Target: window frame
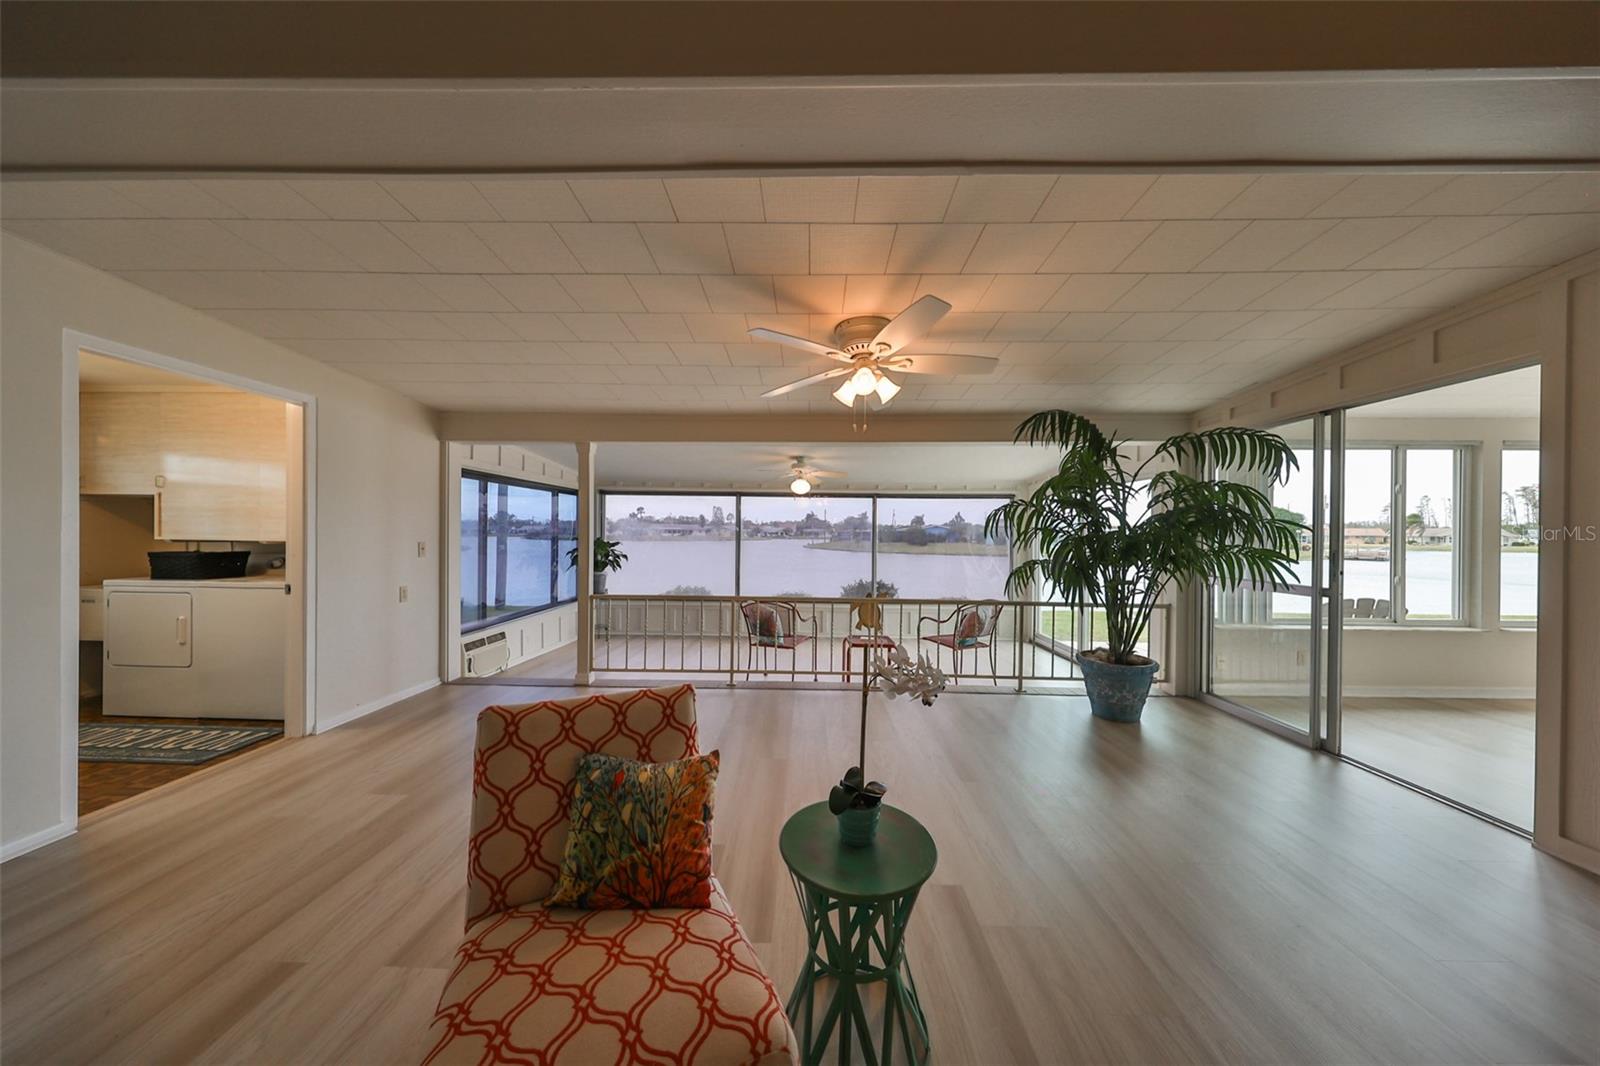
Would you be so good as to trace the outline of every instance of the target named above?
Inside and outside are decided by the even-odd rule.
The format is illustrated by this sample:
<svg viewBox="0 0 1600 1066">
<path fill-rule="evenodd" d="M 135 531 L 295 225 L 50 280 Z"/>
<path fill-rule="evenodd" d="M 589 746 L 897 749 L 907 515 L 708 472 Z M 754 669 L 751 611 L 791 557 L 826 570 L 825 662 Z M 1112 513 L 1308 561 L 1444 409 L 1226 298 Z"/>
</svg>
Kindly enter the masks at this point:
<svg viewBox="0 0 1600 1066">
<path fill-rule="evenodd" d="M 612 496 L 731 496 L 735 502 L 734 598 L 744 598 L 742 575 L 744 532 L 743 500 L 753 498 L 829 499 L 859 499 L 868 503 L 871 528 L 870 574 L 868 579 L 874 588 L 878 579 L 878 510 L 880 501 L 900 499 L 998 499 L 1009 501 L 1018 497 L 1014 490 L 999 489 L 988 493 L 959 492 L 887 492 L 819 490 L 801 497 L 782 490 L 761 490 L 698 488 L 649 489 L 607 488 L 597 491 L 598 528 L 605 531 L 608 498 Z M 1016 552 L 1014 540 L 1007 539 L 1007 573 L 1016 567 Z M 813 597 L 819 599 L 836 599 L 840 597 Z"/>
<path fill-rule="evenodd" d="M 1505 617 L 1503 549 L 1496 545 L 1502 556 L 1497 567 L 1497 579 L 1499 583 L 1496 598 L 1497 617 L 1492 621 L 1500 628 L 1535 632 L 1538 628 L 1537 597 L 1535 603 L 1535 616 L 1530 619 Z M 1503 440 L 1500 444 L 1499 483 L 1499 497 L 1496 502 L 1497 512 L 1505 491 L 1505 475 L 1504 454 L 1509 451 L 1532 452 L 1537 458 L 1541 452 L 1541 445 L 1539 441 Z M 1542 524 L 1535 534 L 1535 558 L 1542 547 Z M 1502 522 L 1496 522 L 1497 529 L 1502 528 Z M 1486 627 L 1490 620 L 1485 618 Z"/>
<path fill-rule="evenodd" d="M 574 514 L 579 506 L 578 491 L 569 487 L 529 480 L 463 466 L 459 474 L 464 494 L 464 483 L 470 479 L 486 485 L 501 484 L 551 493 L 557 528 L 552 554 L 549 602 L 485 619 L 467 620 L 465 614 L 464 587 L 457 597 L 463 602 L 459 633 L 463 636 L 577 603 L 577 589 L 570 598 L 560 598 L 561 551 L 560 520 L 560 495 L 572 497 Z M 460 584 L 460 558 L 454 560 Z M 487 529 L 480 529 L 479 537 L 487 537 Z M 460 538 L 463 545 L 468 542 L 463 530 Z M 461 519 L 459 512 L 453 519 L 459 523 Z M 577 540 L 576 521 L 573 539 Z"/>
</svg>

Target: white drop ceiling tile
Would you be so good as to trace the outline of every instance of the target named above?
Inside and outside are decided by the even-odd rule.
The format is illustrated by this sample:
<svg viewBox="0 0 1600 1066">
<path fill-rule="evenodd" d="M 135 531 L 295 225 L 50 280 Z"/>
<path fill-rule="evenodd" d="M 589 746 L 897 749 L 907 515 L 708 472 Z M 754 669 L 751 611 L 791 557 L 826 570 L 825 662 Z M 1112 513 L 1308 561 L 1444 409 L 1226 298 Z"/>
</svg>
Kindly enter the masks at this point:
<svg viewBox="0 0 1600 1066">
<path fill-rule="evenodd" d="M 1469 267 L 1535 266 L 1551 265 L 1600 245 L 1600 214 L 1578 214 L 1574 215 L 1531 215 L 1519 219 L 1512 224 L 1436 260 L 1428 265 L 1446 268 Z"/>
<path fill-rule="evenodd" d="M 424 340 L 455 340 L 463 338 L 432 313 L 416 311 L 373 311 L 372 315 L 387 325 L 393 331 L 389 335 L 399 339 Z"/>
<path fill-rule="evenodd" d="M 1374 174 L 1359 177 L 1311 211 L 1310 216 L 1348 219 L 1397 215 L 1428 194 L 1435 192 L 1451 180 L 1449 176 L 1434 174 Z"/>
<path fill-rule="evenodd" d="M 1181 304 L 1182 309 L 1191 310 L 1226 311 L 1241 309 L 1251 301 L 1293 277 L 1293 273 L 1244 272 L 1216 274 L 1215 279 Z"/>
<path fill-rule="evenodd" d="M 1261 175 L 1249 186 L 1217 212 L 1217 218 L 1279 219 L 1301 219 L 1356 180 L 1349 175 L 1277 173 Z"/>
<path fill-rule="evenodd" d="M 765 220 L 759 178 L 732 177 L 728 178 L 703 178 L 665 179 L 664 185 L 677 219 L 682 222 L 761 222 Z"/>
<path fill-rule="evenodd" d="M 610 366 L 603 364 L 586 364 L 566 368 L 566 374 L 573 383 L 593 385 L 600 384 L 616 384 L 617 380 L 613 371 Z"/>
<path fill-rule="evenodd" d="M 592 273 L 654 273 L 658 270 L 636 226 L 631 223 L 556 223 L 553 228 L 585 271 Z"/>
<path fill-rule="evenodd" d="M 1161 175 L 1128 210 L 1123 217 L 1130 219 L 1209 219 L 1249 187 L 1255 175 L 1207 174 Z"/>
<path fill-rule="evenodd" d="M 89 181 L 42 181 L 8 180 L 0 184 L 0 215 L 8 219 L 53 219 L 136 218 L 157 217 L 157 212 L 120 194 L 111 182 Z"/>
<path fill-rule="evenodd" d="M 415 280 L 446 303 L 449 307 L 458 312 L 487 312 L 525 310 L 540 310 L 546 308 L 518 308 L 482 276 L 461 274 L 457 275 L 418 275 Z"/>
<path fill-rule="evenodd" d="M 501 217 L 470 180 L 451 180 L 415 179 L 411 180 L 390 180 L 382 183 L 384 190 L 397 201 L 418 221 L 496 221 Z"/>
<path fill-rule="evenodd" d="M 358 264 L 294 221 L 269 221 L 246 219 L 218 220 L 219 225 L 235 236 L 260 249 L 288 268 L 294 270 L 359 270 Z"/>
<path fill-rule="evenodd" d="M 626 276 L 647 312 L 673 313 L 690 312 L 707 312 L 711 310 L 698 276 L 633 274 Z"/>
<path fill-rule="evenodd" d="M 693 340 L 687 325 L 680 314 L 658 313 L 633 314 L 625 313 L 620 317 L 631 335 L 639 341 L 650 342 L 689 342 Z"/>
<path fill-rule="evenodd" d="M 1444 185 L 1409 205 L 1400 213 L 1427 216 L 1449 216 L 1476 215 L 1492 213 L 1551 180 L 1551 174 L 1488 173 L 1463 175 L 1451 179 Z"/>
<path fill-rule="evenodd" d="M 944 216 L 945 222 L 1027 222 L 1033 219 L 1055 183 L 1055 177 L 1048 175 L 967 175 L 959 178 Z"/>
<path fill-rule="evenodd" d="M 1119 363 L 1117 365 L 1109 366 L 1097 381 L 1104 384 L 1136 384 L 1147 382 L 1158 373 L 1159 367 L 1151 363 Z"/>
<path fill-rule="evenodd" d="M 1153 312 L 1176 310 L 1187 300 L 1215 279 L 1216 274 L 1159 273 L 1146 275 L 1132 288 L 1112 304 L 1112 311 Z"/>
<path fill-rule="evenodd" d="M 479 193 L 501 219 L 508 222 L 536 222 L 583 221 L 588 218 L 565 181 L 549 179 L 480 179 L 474 183 Z"/>
<path fill-rule="evenodd" d="M 598 312 L 568 312 L 557 316 L 579 341 L 590 342 L 632 341 L 639 339 L 628 330 L 618 314 Z"/>
<path fill-rule="evenodd" d="M 568 181 L 568 185 L 591 221 L 606 222 L 676 221 L 676 216 L 661 179 L 584 179 Z"/>
<path fill-rule="evenodd" d="M 300 223 L 309 233 L 357 264 L 361 269 L 379 272 L 429 272 L 433 267 L 409 245 L 378 221 L 335 221 L 309 220 Z"/>
<path fill-rule="evenodd" d="M 1195 317 L 1193 312 L 1162 312 L 1158 313 L 1138 313 L 1130 315 L 1127 320 L 1107 334 L 1106 339 L 1110 341 L 1156 341 L 1164 339 Z"/>
<path fill-rule="evenodd" d="M 586 341 L 561 341 L 559 346 L 572 362 L 580 364 L 597 365 L 616 365 L 626 362 L 612 342 Z"/>
<path fill-rule="evenodd" d="M 646 309 L 628 278 L 622 275 L 598 275 L 567 274 L 556 276 L 555 280 L 577 305 L 577 309 L 584 312 L 642 312 Z"/>
<path fill-rule="evenodd" d="M 996 274 L 978 304 L 976 310 L 1006 312 L 1036 312 L 1041 310 L 1052 298 L 1066 280 L 1065 276 L 1056 274 L 1009 274 Z"/>
<path fill-rule="evenodd" d="M 564 342 L 576 340 L 576 336 L 555 313 L 520 313 L 501 313 L 497 317 L 524 340 Z"/>
<path fill-rule="evenodd" d="M 1399 269 L 1424 267 L 1487 236 L 1517 223 L 1514 216 L 1480 216 L 1431 218 L 1396 240 L 1358 261 L 1356 267 Z"/>
<path fill-rule="evenodd" d="M 1130 315 L 1125 313 L 1091 312 L 1074 312 L 1068 314 L 1050 334 L 1050 339 L 1062 341 L 1102 341 L 1113 330 L 1127 321 Z"/>
<path fill-rule="evenodd" d="M 1277 270 L 1341 270 L 1349 267 L 1422 225 L 1424 220 L 1416 218 L 1375 218 L 1345 218 L 1325 233 L 1315 238 L 1274 265 Z"/>
<path fill-rule="evenodd" d="M 842 312 L 846 277 L 839 275 L 802 275 L 777 276 L 772 278 L 777 312 L 785 314 L 838 314 Z"/>
<path fill-rule="evenodd" d="M 962 268 L 963 273 L 1030 273 L 1038 270 L 1070 228 L 1066 223 L 992 223 L 986 225 Z"/>
<path fill-rule="evenodd" d="M 553 276 L 545 274 L 527 274 L 523 275 L 500 275 L 486 276 L 484 280 L 519 312 L 554 312 L 579 310 L 577 303 Z"/>
<path fill-rule="evenodd" d="M 731 274 L 733 269 L 722 225 L 714 223 L 641 223 L 638 227 L 659 271 L 664 274 Z"/>
<path fill-rule="evenodd" d="M 1558 214 L 1600 211 L 1600 172 L 1589 171 L 1558 175 L 1545 183 L 1501 205 L 1496 209 L 1498 213 L 1521 214 L 1554 213 Z"/>
<path fill-rule="evenodd" d="M 780 381 L 792 378 L 793 374 L 789 372 L 780 346 L 766 343 L 726 343 L 723 347 L 733 365 L 759 368 L 763 368 L 763 372 L 774 372 Z"/>
<path fill-rule="evenodd" d="M 274 309 L 221 309 L 212 312 L 212 316 L 247 332 L 274 340 L 297 339 L 345 339 L 381 336 L 381 323 L 373 320 L 374 329 L 358 332 L 351 332 L 323 319 L 326 312 Z M 360 312 L 344 312 L 348 314 L 365 314 Z"/>
<path fill-rule="evenodd" d="M 649 342 L 628 343 L 624 342 L 615 342 L 613 346 L 628 365 L 649 366 L 676 365 L 677 359 L 669 343 Z"/>
<path fill-rule="evenodd" d="M 1149 189 L 1157 178 L 1150 175 L 1079 174 L 1059 176 L 1034 217 L 1034 221 L 1120 220 Z"/>
<path fill-rule="evenodd" d="M 230 207 L 242 218 L 265 220 L 288 220 L 326 217 L 321 210 L 282 181 L 262 179 L 196 179 L 192 184 L 203 192 Z"/>
<path fill-rule="evenodd" d="M 1362 271 L 1327 271 L 1323 272 L 1304 272 L 1293 275 L 1288 280 L 1249 303 L 1246 308 L 1257 310 L 1299 310 L 1322 306 L 1322 301 L 1365 279 L 1368 275 Z"/>
<path fill-rule="evenodd" d="M 116 275 L 131 283 L 183 304 L 200 309 L 245 308 L 277 308 L 289 306 L 284 289 L 271 272 L 161 271 L 123 271 Z"/>
<path fill-rule="evenodd" d="M 1114 269 L 1118 272 L 1148 273 L 1159 272 L 1179 272 L 1191 270 L 1241 231 L 1247 225 L 1241 221 L 1168 221 L 1162 223 Z"/>
<path fill-rule="evenodd" d="M 1242 340 L 1282 338 L 1322 316 L 1331 312 L 1320 310 L 1291 310 L 1287 311 L 1267 311 L 1230 333 L 1228 338 Z"/>
<path fill-rule="evenodd" d="M 735 272 L 742 274 L 799 275 L 811 273 L 809 244 L 810 238 L 809 227 L 803 224 L 743 223 L 728 223 L 723 226 Z M 819 270 L 815 273 L 829 273 Z"/>
<path fill-rule="evenodd" d="M 1393 308 L 1441 308 L 1455 305 L 1528 275 L 1527 268 L 1511 267 L 1507 268 L 1462 269 L 1447 271 L 1430 281 L 1418 286 L 1412 287 L 1385 302 L 1383 306 Z"/>
<path fill-rule="evenodd" d="M 953 312 L 944 316 L 929 333 L 930 339 L 952 342 L 982 341 L 998 321 L 1001 316 L 997 313 L 967 312 Z"/>
<path fill-rule="evenodd" d="M 1293 330 L 1287 335 L 1299 338 L 1338 338 L 1359 330 L 1370 329 L 1375 330 L 1406 315 L 1404 311 L 1368 308 L 1333 310 Z"/>
<path fill-rule="evenodd" d="M 176 219 L 217 219 L 242 217 L 237 209 L 204 191 L 192 181 L 162 179 L 157 180 L 119 180 L 110 183 L 114 191 L 124 198 L 138 204 L 158 217 Z"/>
<path fill-rule="evenodd" d="M 983 230 L 980 224 L 901 224 L 897 226 L 887 268 L 888 273 L 955 274 L 962 271 Z"/>
<path fill-rule="evenodd" d="M 1004 313 L 985 339 L 992 342 L 1023 341 L 1043 341 L 1064 317 L 1061 313 L 1017 313 Z"/>
<path fill-rule="evenodd" d="M 1141 243 L 1155 230 L 1159 223 L 1152 221 L 1120 222 L 1091 222 L 1076 222 L 1038 269 L 1052 273 L 1111 273 Z"/>
<path fill-rule="evenodd" d="M 764 312 L 773 314 L 776 309 L 773 283 L 771 277 L 755 275 L 707 275 L 700 278 L 711 312 L 722 313 Z"/>
<path fill-rule="evenodd" d="M 1265 271 L 1333 228 L 1336 223 L 1331 220 L 1258 220 L 1251 223 L 1198 264 L 1202 269 L 1232 272 Z"/>
<path fill-rule="evenodd" d="M 611 371 L 619 383 L 625 385 L 640 385 L 651 386 L 665 384 L 667 380 L 658 366 L 645 366 L 623 365 L 612 367 Z"/>
<path fill-rule="evenodd" d="M 390 222 L 383 225 L 425 259 L 439 273 L 499 273 L 510 269 L 473 231 L 467 224 L 459 222 Z"/>
<path fill-rule="evenodd" d="M 955 188 L 956 178 L 952 176 L 864 176 L 859 179 L 853 221 L 860 223 L 885 222 L 941 222 Z"/>
<path fill-rule="evenodd" d="M 439 312 L 435 316 L 461 338 L 474 341 L 513 341 L 518 339 L 517 334 L 493 314 L 477 312 Z"/>
<path fill-rule="evenodd" d="M 1167 339 L 1178 341 L 1216 342 L 1259 316 L 1260 311 L 1208 311 L 1193 314 L 1188 320 L 1164 336 Z"/>
<path fill-rule="evenodd" d="M 849 222 L 854 218 L 857 181 L 855 177 L 771 177 L 760 179 L 766 221 L 772 222 Z"/>
<path fill-rule="evenodd" d="M 1180 342 L 1161 358 L 1161 363 L 1183 365 L 1208 363 L 1238 342 L 1209 339 L 1201 340 L 1181 340 L 1176 331 L 1170 338 Z M 1203 313 L 1195 319 L 1205 318 L 1214 313 Z M 1243 324 L 1242 320 L 1232 327 Z M 1240 314 L 1223 312 L 1218 314 Z"/>
<path fill-rule="evenodd" d="M 912 297 L 913 301 L 927 295 L 933 295 L 949 303 L 954 312 L 975 311 L 994 279 L 992 275 L 931 273 L 921 275 Z"/>
<path fill-rule="evenodd" d="M 526 274 L 565 273 L 581 272 L 584 268 L 552 226 L 543 222 L 502 222 L 473 224 L 472 231 L 511 272 Z"/>
<path fill-rule="evenodd" d="M 1044 305 L 1043 309 L 1055 311 L 1105 311 L 1118 299 L 1141 280 L 1143 276 L 1135 274 L 1086 273 L 1070 275 Z"/>
<path fill-rule="evenodd" d="M 683 316 L 696 342 L 705 343 L 732 342 L 744 342 L 749 340 L 747 323 L 744 315 L 737 313 L 686 314 Z"/>
<path fill-rule="evenodd" d="M 848 315 L 881 315 L 892 317 L 910 305 L 915 298 L 919 275 L 869 274 L 847 276 L 842 313 Z"/>
<path fill-rule="evenodd" d="M 314 205 L 329 218 L 351 220 L 409 220 L 413 218 L 409 211 L 377 182 L 357 179 L 308 179 L 287 181 L 290 189 Z"/>
<path fill-rule="evenodd" d="M 810 272 L 821 274 L 866 274 L 886 272 L 890 248 L 895 234 L 895 225 L 854 225 L 812 224 L 810 228 Z"/>
<path fill-rule="evenodd" d="M 710 366 L 731 365 L 724 345 L 719 343 L 695 342 L 697 343 L 675 343 L 670 346 L 679 364 L 683 366 Z"/>
<path fill-rule="evenodd" d="M 1135 341 L 1122 343 L 1106 362 L 1114 366 L 1132 364 L 1153 364 L 1167 357 L 1176 346 L 1177 342 L 1158 341 Z"/>
</svg>

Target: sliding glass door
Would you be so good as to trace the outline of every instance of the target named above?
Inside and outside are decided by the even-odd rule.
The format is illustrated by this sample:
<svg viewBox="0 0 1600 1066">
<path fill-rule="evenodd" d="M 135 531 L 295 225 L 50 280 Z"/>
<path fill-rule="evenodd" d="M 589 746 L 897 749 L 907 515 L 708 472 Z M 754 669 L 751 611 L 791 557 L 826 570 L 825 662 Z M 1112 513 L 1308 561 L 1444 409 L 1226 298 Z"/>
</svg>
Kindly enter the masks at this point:
<svg viewBox="0 0 1600 1066">
<path fill-rule="evenodd" d="M 1275 428 L 1292 445 L 1299 466 L 1280 482 L 1248 481 L 1268 497 L 1279 514 L 1303 525 L 1293 582 L 1276 586 L 1247 583 L 1209 589 L 1208 694 L 1221 706 L 1310 745 L 1320 746 L 1326 737 L 1330 626 L 1338 623 L 1326 608 L 1339 574 L 1330 564 L 1328 531 L 1338 415 L 1324 414 Z"/>
</svg>

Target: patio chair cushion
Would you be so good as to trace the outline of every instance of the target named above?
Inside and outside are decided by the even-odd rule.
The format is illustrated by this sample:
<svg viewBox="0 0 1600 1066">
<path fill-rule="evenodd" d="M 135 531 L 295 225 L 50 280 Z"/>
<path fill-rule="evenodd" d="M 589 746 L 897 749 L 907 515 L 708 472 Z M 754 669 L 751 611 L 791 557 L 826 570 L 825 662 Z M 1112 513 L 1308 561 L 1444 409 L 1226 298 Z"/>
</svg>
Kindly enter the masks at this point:
<svg viewBox="0 0 1600 1066">
<path fill-rule="evenodd" d="M 796 1061 L 795 1040 L 775 989 L 763 971 L 722 890 L 713 879 L 707 909 L 584 911 L 523 906 L 485 918 L 469 928 L 429 1032 L 426 1065 L 520 1062 L 592 1066 L 635 1063 L 758 1064 L 768 1066 Z"/>
<path fill-rule="evenodd" d="M 478 716 L 468 876 L 468 923 L 514 906 L 544 899 L 554 886 L 565 850 L 568 832 L 567 796 L 581 756 L 594 751 L 648 762 L 668 762 L 698 753 L 694 689 L 688 684 L 669 689 L 603 693 L 517 706 L 490 706 Z"/>
<path fill-rule="evenodd" d="M 788 647 L 794 646 L 786 642 L 794 638 L 786 632 L 784 612 L 771 605 L 759 603 L 744 604 L 742 608 L 751 637 L 755 643 L 766 646 Z"/>
<path fill-rule="evenodd" d="M 984 629 L 985 618 L 978 608 L 968 607 L 961 610 L 957 617 L 953 636 L 955 646 L 965 648 L 977 646 Z"/>
<path fill-rule="evenodd" d="M 600 753 L 581 757 L 570 797 L 571 819 L 560 877 L 545 906 L 596 909 L 708 906 L 710 896 L 712 803 L 720 753 L 663 763 L 643 763 Z"/>
</svg>

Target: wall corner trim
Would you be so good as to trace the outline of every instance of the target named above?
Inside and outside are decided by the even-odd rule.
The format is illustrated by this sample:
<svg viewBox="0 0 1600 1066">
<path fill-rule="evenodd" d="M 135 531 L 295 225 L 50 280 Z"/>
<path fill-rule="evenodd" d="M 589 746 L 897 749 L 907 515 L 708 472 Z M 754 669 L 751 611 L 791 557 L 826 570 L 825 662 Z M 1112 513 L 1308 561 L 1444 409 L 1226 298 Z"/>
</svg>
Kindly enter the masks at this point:
<svg viewBox="0 0 1600 1066">
<path fill-rule="evenodd" d="M 441 682 L 440 678 L 435 677 L 428 680 L 364 703 L 324 720 L 317 720 L 314 732 L 320 734 L 327 732 L 373 713 L 402 700 L 415 696 L 439 686 Z"/>
<path fill-rule="evenodd" d="M 47 828 L 0 845 L 0 863 L 6 862 L 54 842 L 75 834 L 77 830 L 75 822 L 63 821 Z"/>
</svg>

